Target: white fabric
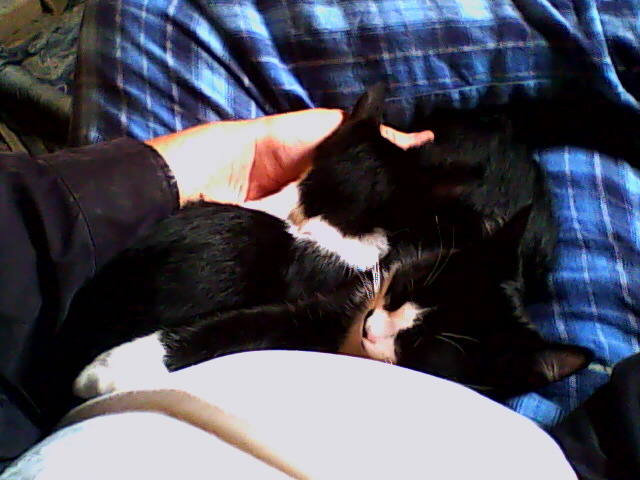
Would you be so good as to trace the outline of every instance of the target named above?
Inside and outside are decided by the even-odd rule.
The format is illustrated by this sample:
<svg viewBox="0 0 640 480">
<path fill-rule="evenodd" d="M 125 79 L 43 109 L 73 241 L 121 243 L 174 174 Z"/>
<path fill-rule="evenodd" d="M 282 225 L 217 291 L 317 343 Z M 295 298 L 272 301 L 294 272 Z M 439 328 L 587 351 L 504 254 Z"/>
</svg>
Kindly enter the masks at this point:
<svg viewBox="0 0 640 480">
<path fill-rule="evenodd" d="M 319 480 L 402 480 L 406 479 L 449 480 L 489 479 L 494 480 L 577 480 L 574 473 L 556 443 L 533 422 L 457 384 L 392 365 L 361 358 L 306 352 L 262 351 L 225 356 L 169 375 L 163 387 L 183 390 L 202 398 L 234 419 L 221 424 L 258 442 L 293 467 L 299 478 Z M 196 427 L 158 413 L 134 412 L 100 416 L 62 429 L 31 450 L 1 476 L 1 480 L 138 480 L 148 478 L 157 480 L 190 479 L 265 479 L 289 477 Z M 207 402 L 198 412 L 207 411 Z"/>
<path fill-rule="evenodd" d="M 251 479 L 270 480 L 291 479 L 279 471 L 197 428 L 162 414 L 145 412 L 134 412 L 98 417 L 66 428 L 53 434 L 21 457 L 0 476 L 1 480 L 245 480 Z"/>
<path fill-rule="evenodd" d="M 205 399 L 248 423 L 256 434 L 294 465 L 318 479 L 413 479 L 463 480 L 474 479 L 509 480 L 575 480 L 576 476 L 556 443 L 533 422 L 458 384 L 395 366 L 360 358 L 308 352 L 263 351 L 243 353 L 220 358 L 171 374 L 170 386 L 186 390 Z"/>
</svg>

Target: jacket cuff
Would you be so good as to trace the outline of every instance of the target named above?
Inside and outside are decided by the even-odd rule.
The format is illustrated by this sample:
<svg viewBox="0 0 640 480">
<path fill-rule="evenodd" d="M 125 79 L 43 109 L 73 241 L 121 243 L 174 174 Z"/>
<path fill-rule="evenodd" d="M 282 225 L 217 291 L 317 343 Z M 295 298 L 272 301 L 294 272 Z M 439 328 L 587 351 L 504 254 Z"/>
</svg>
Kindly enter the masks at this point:
<svg viewBox="0 0 640 480">
<path fill-rule="evenodd" d="M 42 157 L 42 161 L 52 168 L 71 194 L 87 225 L 95 253 L 95 265 L 98 269 L 116 253 L 127 247 L 140 235 L 157 222 L 177 210 L 179 206 L 179 195 L 175 179 L 167 164 L 153 148 L 137 140 L 123 138 L 108 142 L 65 151 L 59 154 L 55 153 Z"/>
</svg>

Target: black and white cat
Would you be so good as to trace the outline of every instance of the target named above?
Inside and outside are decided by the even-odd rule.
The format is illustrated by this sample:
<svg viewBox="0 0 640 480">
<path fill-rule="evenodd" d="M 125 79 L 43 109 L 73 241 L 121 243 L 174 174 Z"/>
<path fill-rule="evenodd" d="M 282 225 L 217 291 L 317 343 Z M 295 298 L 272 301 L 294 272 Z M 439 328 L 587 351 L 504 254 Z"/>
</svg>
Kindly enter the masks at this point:
<svg viewBox="0 0 640 480">
<path fill-rule="evenodd" d="M 374 88 L 359 101 L 352 114 L 318 149 L 312 168 L 294 190 L 289 222 L 261 212 L 234 206 L 202 203 L 186 207 L 107 265 L 76 297 L 60 333 L 57 369 L 74 377 L 86 366 L 75 382 L 75 390 L 84 397 L 117 389 L 142 387 L 156 375 L 226 353 L 259 348 L 286 348 L 344 352 L 389 361 L 467 383 L 497 399 L 532 389 L 576 371 L 587 364 L 591 354 L 579 347 L 549 344 L 525 320 L 523 291 L 541 279 L 552 260 L 556 228 L 543 175 L 533 158 L 532 148 L 512 126 L 512 113 L 460 118 L 445 112 L 429 116 L 436 142 L 404 151 L 380 135 L 383 90 Z M 379 261 L 383 275 L 373 279 Z"/>
<path fill-rule="evenodd" d="M 527 319 L 522 301 L 521 261 L 518 247 L 531 209 L 526 207 L 491 236 L 466 249 L 431 249 L 412 256 L 405 252 L 405 261 L 395 265 L 379 282 L 371 271 L 348 278 L 332 291 L 292 301 L 197 315 L 180 324 L 121 345 L 101 355 L 79 375 L 75 383 L 76 394 L 86 397 L 117 390 L 125 390 L 160 384 L 168 372 L 223 355 L 250 350 L 275 349 L 313 350 L 362 356 L 403 366 L 463 383 L 492 398 L 501 400 L 540 387 L 574 373 L 587 365 L 593 356 L 587 348 L 545 341 Z"/>
<path fill-rule="evenodd" d="M 552 204 L 542 170 L 534 159 L 532 146 L 517 139 L 510 119 L 512 115 L 474 112 L 474 117 L 466 113 L 433 112 L 423 126 L 434 131 L 435 141 L 404 151 L 379 134 L 384 96 L 383 86 L 377 85 L 359 100 L 350 119 L 318 147 L 312 168 L 299 185 L 300 204 L 292 217 L 298 225 L 321 220 L 348 236 L 360 238 L 376 235 L 384 237 L 391 255 L 407 245 L 427 247 L 452 246 L 463 248 L 487 236 L 526 205 L 531 205 L 530 220 L 523 236 L 522 249 L 525 279 L 529 289 L 539 288 L 545 281 L 553 260 L 558 227 L 552 213 Z"/>
</svg>

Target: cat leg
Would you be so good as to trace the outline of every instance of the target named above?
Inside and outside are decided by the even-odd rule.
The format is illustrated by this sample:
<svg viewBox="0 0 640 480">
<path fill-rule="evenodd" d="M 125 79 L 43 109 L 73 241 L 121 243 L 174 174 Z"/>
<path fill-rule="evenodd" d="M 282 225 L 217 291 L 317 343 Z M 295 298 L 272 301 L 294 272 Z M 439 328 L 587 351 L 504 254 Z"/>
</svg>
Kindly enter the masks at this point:
<svg viewBox="0 0 640 480">
<path fill-rule="evenodd" d="M 228 354 L 254 350 L 274 349 L 323 351 L 336 353 L 360 308 L 357 303 L 361 300 L 353 297 L 357 294 L 348 290 L 343 293 L 335 292 L 331 296 L 314 298 L 294 304 L 273 304 L 203 316 L 187 328 L 166 334 L 162 339 L 167 347 L 166 363 L 172 371 Z"/>
<path fill-rule="evenodd" d="M 86 399 L 118 391 L 145 389 L 161 386 L 169 373 L 164 363 L 165 349 L 160 340 L 160 333 L 156 332 L 150 335 L 136 339 L 113 348 L 101 354 L 79 373 L 73 384 L 73 391 L 76 396 Z"/>
</svg>

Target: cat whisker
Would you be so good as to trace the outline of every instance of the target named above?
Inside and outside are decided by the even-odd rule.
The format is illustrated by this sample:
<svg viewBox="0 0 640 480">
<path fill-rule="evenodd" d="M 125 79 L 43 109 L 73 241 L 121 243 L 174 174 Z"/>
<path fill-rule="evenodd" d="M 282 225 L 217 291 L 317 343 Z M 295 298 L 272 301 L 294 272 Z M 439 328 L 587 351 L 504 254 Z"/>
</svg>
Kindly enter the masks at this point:
<svg viewBox="0 0 640 480">
<path fill-rule="evenodd" d="M 433 279 L 432 279 L 430 283 L 433 282 L 442 271 L 448 262 L 451 256 L 452 252 L 452 250 L 449 250 L 447 254 L 447 256 L 445 260 L 435 274 Z"/>
<path fill-rule="evenodd" d="M 455 248 L 455 229 L 456 228 L 452 227 L 452 237 L 451 250 L 454 250 Z"/>
<path fill-rule="evenodd" d="M 435 273 L 438 267 L 442 254 L 442 250 L 439 251 L 438 257 L 434 266 L 429 275 L 423 283 L 423 287 L 427 286 L 431 283 Z"/>
<path fill-rule="evenodd" d="M 446 258 L 444 262 L 438 268 L 440 258 L 440 254 L 435 266 L 428 278 L 425 281 L 423 285 L 425 287 L 429 286 L 438 276 L 442 271 L 448 262 L 453 252 L 452 250 L 449 250 Z"/>
<path fill-rule="evenodd" d="M 451 247 L 448 251 L 447 257 L 435 274 L 433 278 L 431 278 L 431 274 L 428 279 L 428 282 L 423 286 L 427 286 L 434 281 L 444 268 L 448 262 L 451 256 L 454 251 L 455 245 L 455 229 L 452 228 L 452 242 Z M 438 261 L 434 269 L 438 268 Z M 441 252 L 442 250 L 442 241 L 441 243 Z"/>
<path fill-rule="evenodd" d="M 396 235 L 400 233 L 407 232 L 411 231 L 410 230 L 409 228 L 403 228 L 398 230 L 392 231 L 389 232 L 393 235 Z"/>
<path fill-rule="evenodd" d="M 432 278 L 434 274 L 438 268 L 442 255 L 443 251 L 443 240 L 439 224 L 438 216 L 435 214 L 435 221 L 437 228 L 440 244 L 439 252 L 437 257 L 436 262 L 431 272 L 423 284 L 423 286 L 428 286 L 432 282 Z"/>
<path fill-rule="evenodd" d="M 479 342 L 479 340 L 469 336 L 459 334 L 449 333 L 441 333 L 440 335 L 442 336 L 449 337 L 465 339 L 471 341 L 475 342 Z"/>
<path fill-rule="evenodd" d="M 435 217 L 439 235 L 440 239 L 440 249 L 439 254 L 432 272 L 429 276 L 424 282 L 423 286 L 426 287 L 432 283 L 442 271 L 448 262 L 455 248 L 455 230 L 456 229 L 452 228 L 452 241 L 450 249 L 448 250 L 447 257 L 443 263 L 443 264 L 439 266 L 442 253 L 444 246 L 438 219 L 437 214 Z"/>
<path fill-rule="evenodd" d="M 466 354 L 466 353 L 464 349 L 456 342 L 441 335 L 438 335 L 434 337 L 448 343 L 454 346 L 460 350 L 465 356 Z"/>
</svg>

